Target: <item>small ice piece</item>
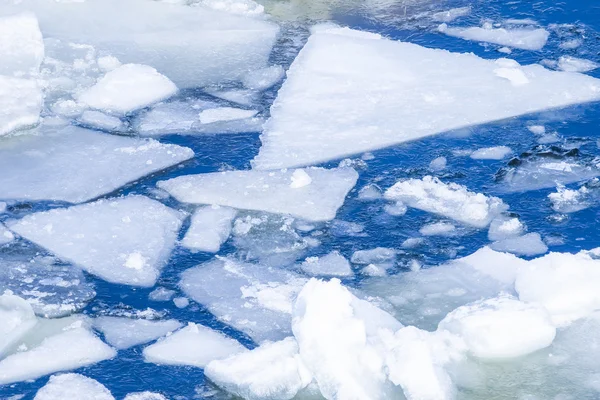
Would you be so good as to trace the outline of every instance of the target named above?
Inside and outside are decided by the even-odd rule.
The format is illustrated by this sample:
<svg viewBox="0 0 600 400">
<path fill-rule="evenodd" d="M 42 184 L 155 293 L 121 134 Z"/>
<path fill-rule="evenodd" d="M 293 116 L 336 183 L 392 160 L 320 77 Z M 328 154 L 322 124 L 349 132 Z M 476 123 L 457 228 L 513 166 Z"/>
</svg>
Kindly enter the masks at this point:
<svg viewBox="0 0 600 400">
<path fill-rule="evenodd" d="M 43 97 L 41 89 L 36 81 L 27 79 L 9 77 L 0 75 L 0 109 L 3 111 L 0 114 L 0 137 L 14 131 L 31 127 L 38 124 L 43 103 Z"/>
<path fill-rule="evenodd" d="M 98 57 L 97 62 L 98 68 L 104 72 L 108 72 L 113 70 L 121 66 L 122 65 L 120 61 L 115 57 L 110 55 L 106 55 L 108 56 L 104 56 Z"/>
<path fill-rule="evenodd" d="M 5 213 L 7 208 L 7 204 L 4 202 L 0 202 L 0 214 Z"/>
<path fill-rule="evenodd" d="M 508 47 L 505 46 L 500 48 L 499 47 L 498 52 L 506 54 L 511 54 L 512 52 L 512 50 Z"/>
<path fill-rule="evenodd" d="M 460 17 L 465 16 L 470 14 L 472 10 L 470 6 L 465 7 L 455 8 L 445 11 L 437 12 L 432 15 L 432 19 L 435 21 L 448 23 Z"/>
<path fill-rule="evenodd" d="M 227 207 L 213 206 L 207 206 L 196 209 L 192 217 L 191 224 L 182 241 L 181 245 L 187 248 L 195 250 L 214 253 L 218 252 L 221 246 L 230 237 L 232 226 L 232 222 L 238 211 Z"/>
<path fill-rule="evenodd" d="M 311 221 L 326 221 L 335 218 L 338 208 L 342 205 L 347 194 L 354 186 L 358 177 L 356 171 L 350 168 L 323 169 L 319 168 L 307 168 L 302 170 L 310 179 L 310 184 L 296 188 L 291 187 L 292 177 L 300 175 L 296 170 L 274 171 L 230 171 L 182 176 L 165 181 L 158 182 L 157 186 L 167 191 L 180 202 L 199 204 L 214 204 L 241 209 L 265 211 L 273 213 L 288 214 Z M 303 183 L 307 182 L 306 178 L 302 178 Z"/>
<path fill-rule="evenodd" d="M 306 173 L 306 171 L 299 169 L 298 169 L 293 172 L 291 179 L 290 187 L 294 189 L 301 188 L 311 184 L 312 180 L 310 176 Z"/>
<path fill-rule="evenodd" d="M 359 193 L 358 194 L 358 199 L 364 201 L 369 201 L 381 199 L 383 195 L 380 188 L 377 185 L 373 184 L 369 184 L 360 189 Z"/>
<path fill-rule="evenodd" d="M 401 216 L 405 215 L 407 211 L 407 207 L 403 202 L 399 201 L 396 202 L 391 204 L 386 204 L 384 207 L 384 211 L 388 214 L 392 216 Z"/>
<path fill-rule="evenodd" d="M 0 246 L 10 243 L 15 239 L 14 234 L 11 232 L 0 222 Z"/>
<path fill-rule="evenodd" d="M 14 345 L 29 331 L 37 324 L 37 319 L 30 305 L 23 299 L 17 296 L 10 294 L 0 295 L 0 319 L 2 323 L 0 326 L 0 359 L 2 359 L 11 348 Z"/>
<path fill-rule="evenodd" d="M 588 72 L 597 69 L 600 65 L 597 63 L 590 60 L 583 59 L 570 56 L 561 56 L 558 61 L 558 68 L 563 71 L 570 72 Z"/>
<path fill-rule="evenodd" d="M 176 307 L 180 309 L 186 308 L 189 304 L 190 302 L 188 301 L 190 300 L 185 297 L 177 297 L 173 299 L 173 302 Z"/>
<path fill-rule="evenodd" d="M 395 262 L 398 251 L 394 249 L 381 247 L 371 249 L 355 251 L 351 257 L 351 262 L 354 264 L 387 264 Z"/>
<path fill-rule="evenodd" d="M 547 30 L 540 28 L 535 29 L 529 28 L 492 28 L 491 26 L 462 28 L 464 27 L 449 27 L 445 24 L 438 26 L 439 31 L 447 35 L 457 37 L 468 40 L 491 43 L 526 50 L 531 50 L 535 51 L 540 50 L 544 47 L 550 34 Z"/>
<path fill-rule="evenodd" d="M 92 200 L 146 175 L 177 164 L 194 156 L 193 151 L 187 148 L 146 139 L 137 139 L 104 134 L 76 127 L 70 127 L 40 129 L 39 135 L 21 135 L 13 139 L 9 147 L 0 147 L 0 193 L 0 199 L 31 200 L 53 200 L 77 203 Z"/>
<path fill-rule="evenodd" d="M 411 249 L 419 246 L 423 244 L 424 243 L 424 239 L 420 237 L 415 237 L 411 238 L 405 239 L 401 246 L 404 249 Z"/>
<path fill-rule="evenodd" d="M 172 96 L 177 92 L 177 88 L 173 82 L 150 66 L 137 64 L 125 64 L 107 73 L 93 86 L 79 95 L 78 101 L 92 108 L 114 114 L 124 115 L 158 102 Z"/>
<path fill-rule="evenodd" d="M 420 228 L 419 233 L 424 236 L 452 236 L 457 233 L 457 229 L 453 224 L 445 222 L 439 222 L 435 223 L 428 224 Z"/>
<path fill-rule="evenodd" d="M 306 387 L 312 380 L 312 376 L 306 368 L 298 354 L 298 344 L 292 336 L 278 342 L 267 342 L 253 350 L 235 355 L 225 359 L 210 362 L 205 370 L 206 377 L 228 392 L 247 400 L 261 400 L 265 399 L 278 400 L 289 400 L 295 398 L 299 391 Z"/>
<path fill-rule="evenodd" d="M 251 106 L 258 100 L 257 93 L 255 90 L 240 89 L 220 90 L 218 89 L 208 88 L 204 90 L 208 94 L 214 97 L 221 99 L 244 106 Z"/>
<path fill-rule="evenodd" d="M 169 301 L 172 299 L 176 292 L 173 290 L 167 289 L 163 287 L 158 287 L 149 294 L 149 300 L 154 301 Z"/>
<path fill-rule="evenodd" d="M 492 241 L 498 241 L 513 237 L 522 235 L 525 230 L 525 228 L 521 221 L 517 218 L 510 218 L 498 217 L 491 222 L 490 227 L 488 233 L 488 239 Z"/>
<path fill-rule="evenodd" d="M 153 392 L 146 391 L 144 392 L 139 392 L 127 394 L 124 399 L 125 400 L 169 400 L 168 398 L 163 395 L 162 394 Z"/>
<path fill-rule="evenodd" d="M 591 206 L 589 199 L 590 191 L 586 186 L 582 186 L 577 190 L 567 189 L 563 186 L 559 185 L 556 192 L 548 194 L 548 197 L 552 204 L 552 209 L 557 212 L 562 213 L 571 213 L 583 210 Z"/>
<path fill-rule="evenodd" d="M 447 165 L 447 161 L 446 157 L 441 156 L 436 158 L 430 162 L 429 167 L 430 170 L 436 172 L 436 171 L 440 171 L 445 169 Z"/>
<path fill-rule="evenodd" d="M 320 257 L 308 257 L 299 267 L 306 273 L 313 276 L 330 276 L 345 277 L 353 275 L 352 269 L 347 259 L 337 251 L 333 251 L 328 254 Z"/>
<path fill-rule="evenodd" d="M 583 39 L 578 38 L 574 39 L 567 40 L 559 44 L 559 47 L 564 50 L 570 50 L 575 49 L 579 47 L 583 44 Z"/>
<path fill-rule="evenodd" d="M 383 277 L 387 275 L 387 270 L 385 266 L 373 264 L 370 264 L 361 269 L 361 273 L 367 276 L 376 277 Z"/>
<path fill-rule="evenodd" d="M 34 74 L 38 73 L 44 57 L 44 46 L 42 34 L 40 31 L 36 17 L 31 13 L 26 12 L 6 17 L 0 17 L 0 58 L 2 62 L 0 66 L 0 75 L 13 75 Z"/>
<path fill-rule="evenodd" d="M 200 3 L 204 6 L 219 11 L 223 11 L 232 14 L 236 14 L 248 16 L 261 16 L 264 12 L 264 7 L 258 3 L 252 0 L 201 0 Z"/>
<path fill-rule="evenodd" d="M 105 199 L 81 205 L 31 214 L 20 220 L 10 222 L 11 229 L 25 238 L 47 249 L 63 259 L 75 263 L 90 273 L 110 282 L 140 286 L 154 286 L 161 268 L 168 258 L 177 238 L 184 216 L 156 201 L 143 196 L 132 195 L 115 199 Z"/>
<path fill-rule="evenodd" d="M 548 247 L 543 241 L 539 233 L 529 233 L 522 236 L 515 237 L 511 237 L 494 242 L 490 244 L 491 248 L 497 251 L 506 252 L 518 255 L 529 256 L 533 256 L 543 254 L 548 251 Z"/>
<path fill-rule="evenodd" d="M 542 125 L 530 125 L 532 126 L 528 126 L 528 130 L 533 133 L 537 135 L 544 135 L 546 132 L 546 128 Z"/>
<path fill-rule="evenodd" d="M 201 304 L 222 321 L 245 333 L 259 343 L 265 340 L 281 340 L 291 334 L 290 319 L 294 299 L 308 279 L 300 275 L 286 270 L 256 264 L 242 263 L 228 258 L 219 258 L 184 271 L 181 276 L 180 288 L 192 299 Z"/>
<path fill-rule="evenodd" d="M 57 400 L 78 399 L 101 400 L 116 400 L 107 388 L 96 380 L 74 373 L 68 373 L 51 376 L 47 384 L 40 389 L 35 396 L 33 400 Z"/>
<path fill-rule="evenodd" d="M 105 340 L 116 349 L 121 350 L 153 341 L 174 331 L 180 328 L 182 324 L 175 320 L 153 320 L 135 319 L 119 317 L 104 316 L 94 319 L 94 327 L 103 333 Z"/>
<path fill-rule="evenodd" d="M 435 177 L 426 176 L 422 179 L 409 179 L 400 181 L 385 192 L 385 199 L 401 201 L 411 207 L 447 217 L 459 222 L 479 228 L 485 228 L 497 216 L 509 208 L 501 199 L 494 197 L 488 197 L 480 193 L 471 192 L 464 186 L 454 183 L 445 184 Z"/>
<path fill-rule="evenodd" d="M 546 310 L 538 305 L 524 303 L 510 296 L 504 295 L 496 298 L 479 301 L 462 306 L 449 313 L 439 324 L 439 329 L 448 331 L 458 336 L 464 340 L 470 352 L 476 357 L 488 359 L 503 359 L 523 356 L 549 346 L 555 338 L 556 330 Z"/>
<path fill-rule="evenodd" d="M 202 124 L 208 124 L 212 123 L 246 119 L 254 117 L 259 111 L 253 110 L 248 110 L 236 108 L 228 107 L 220 107 L 218 108 L 212 108 L 204 110 L 199 113 L 199 119 Z"/>
<path fill-rule="evenodd" d="M 172 334 L 147 347 L 143 350 L 144 360 L 148 362 L 165 365 L 188 365 L 203 368 L 211 361 L 225 358 L 248 350 L 235 340 L 226 336 L 219 332 L 204 326 L 192 323 L 189 323 L 187 326 Z"/>
<path fill-rule="evenodd" d="M 252 90 L 265 90 L 271 87 L 283 79 L 285 71 L 281 65 L 274 65 L 269 67 L 249 72 L 242 77 L 241 80 L 245 87 Z"/>
<path fill-rule="evenodd" d="M 512 149 L 506 146 L 498 146 L 494 147 L 482 148 L 476 150 L 470 154 L 471 159 L 486 160 L 499 160 L 503 159 L 512 153 Z"/>
<path fill-rule="evenodd" d="M 85 110 L 82 114 L 77 120 L 78 123 L 84 126 L 89 128 L 102 130 L 110 132 L 122 132 L 126 130 L 126 125 L 120 118 L 103 113 L 103 112 L 91 110 Z"/>
</svg>

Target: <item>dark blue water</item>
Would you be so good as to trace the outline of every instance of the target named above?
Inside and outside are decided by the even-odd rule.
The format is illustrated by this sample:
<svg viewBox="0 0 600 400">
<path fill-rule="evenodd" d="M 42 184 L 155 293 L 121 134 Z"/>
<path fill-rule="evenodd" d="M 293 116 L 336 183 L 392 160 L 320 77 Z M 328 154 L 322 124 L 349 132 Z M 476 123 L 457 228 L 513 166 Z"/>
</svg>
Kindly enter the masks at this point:
<svg viewBox="0 0 600 400">
<path fill-rule="evenodd" d="M 454 155 L 453 150 L 505 145 L 518 154 L 534 149 L 537 145 L 536 138 L 526 127 L 532 124 L 544 124 L 548 131 L 557 131 L 562 139 L 556 145 L 577 141 L 581 153 L 588 157 L 600 156 L 597 140 L 600 136 L 600 104 L 589 104 L 475 127 L 467 131 L 453 132 L 373 152 L 375 158 L 358 167 L 361 177 L 338 214 L 338 220 L 360 223 L 364 228 L 361 236 L 348 236 L 324 227 L 320 247 L 313 250 L 313 254 L 324 254 L 336 248 L 348 258 L 354 251 L 376 247 L 398 247 L 405 239 L 416 236 L 423 224 L 440 220 L 431 214 L 411 209 L 401 218 L 388 216 L 383 210 L 384 201 L 364 202 L 357 200 L 358 189 L 374 181 L 385 190 L 400 178 L 419 177 L 432 173 L 427 169 L 429 162 L 440 155 L 448 159 L 448 168 L 436 174 L 442 179 L 466 185 L 470 190 L 499 196 L 532 232 L 560 240 L 563 244 L 551 246 L 553 251 L 572 252 L 600 246 L 600 233 L 597 228 L 600 217 L 600 208 L 594 207 L 569 215 L 557 222 L 547 197 L 555 188 L 510 194 L 503 193 L 501 184 L 496 181 L 496 174 L 508 161 L 473 160 L 468 157 Z M 532 18 L 545 27 L 551 24 L 574 24 L 554 29 L 547 45 L 540 52 L 515 50 L 510 56 L 523 65 L 568 54 L 598 61 L 600 57 L 600 5 L 590 0 L 564 2 L 544 1 L 481 1 L 449 2 L 407 6 L 406 16 L 433 9 L 439 10 L 468 5 L 473 7 L 474 13 L 457 21 L 456 25 L 479 25 L 483 19 Z M 119 399 L 129 392 L 150 390 L 160 392 L 173 399 L 187 399 L 203 397 L 220 398 L 226 396 L 205 382 L 202 369 L 187 367 L 159 366 L 143 362 L 142 345 L 120 352 L 117 358 L 75 371 L 100 381 Z M 223 169 L 248 169 L 260 146 L 259 133 L 246 133 L 237 135 L 192 137 L 175 135 L 162 138 L 163 142 L 174 143 L 193 148 L 196 158 L 172 169 L 143 179 L 109 195 L 118 196 L 130 193 L 149 194 L 156 181 L 180 175 L 216 171 Z M 334 13 L 334 20 L 352 27 L 381 33 L 390 38 L 458 52 L 472 52 L 484 58 L 499 58 L 498 47 L 447 37 L 432 30 L 436 25 L 404 16 L 404 6 L 396 6 L 377 18 L 368 16 L 358 7 L 347 7 Z M 193 302 L 187 308 L 179 309 L 170 302 L 154 302 L 147 300 L 151 290 L 111 284 L 87 275 L 98 295 L 83 311 L 93 316 L 121 309 L 143 310 L 149 307 L 170 318 L 201 323 L 225 332 L 251 348 L 255 345 L 249 338 L 221 323 L 200 305 Z M 488 243 L 487 230 L 476 230 L 463 237 L 429 237 L 424 245 L 401 256 L 393 273 L 401 273 L 410 260 L 417 259 L 427 267 L 435 267 L 451 258 L 467 255 Z M 212 255 L 175 249 L 157 285 L 178 291 L 179 274 L 184 270 L 211 259 Z M 23 393 L 28 400 L 48 381 L 46 376 L 33 382 L 24 382 L 0 388 L 0 399 Z M 283 39 L 274 52 L 272 62 L 290 64 L 295 50 Z M 574 50 L 561 50 L 557 45 L 566 39 L 584 37 L 584 45 Z M 13 210 L 11 217 L 56 206 L 52 204 L 34 204 L 26 208 Z M 277 86 L 264 94 L 262 104 L 265 116 L 277 90 Z M 306 31 L 298 24 L 283 31 L 306 35 Z M 231 244 L 226 244 L 219 253 L 225 255 L 237 251 Z M 27 244 L 17 243 L 4 252 L 17 252 Z M 359 286 L 364 277 L 358 276 L 345 283 Z M 183 207 L 172 200 L 166 203 L 174 207 Z M 338 160 L 322 166 L 337 166 Z M 594 71 L 591 75 L 600 77 L 600 71 Z"/>
</svg>

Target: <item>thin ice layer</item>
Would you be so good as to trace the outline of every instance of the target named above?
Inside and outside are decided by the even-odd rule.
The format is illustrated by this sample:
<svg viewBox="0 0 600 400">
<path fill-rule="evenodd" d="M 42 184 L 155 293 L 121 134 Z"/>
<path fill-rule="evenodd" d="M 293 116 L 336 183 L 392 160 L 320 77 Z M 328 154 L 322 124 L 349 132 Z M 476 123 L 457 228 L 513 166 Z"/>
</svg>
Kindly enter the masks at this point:
<svg viewBox="0 0 600 400">
<path fill-rule="evenodd" d="M 187 148 L 158 142 L 104 134 L 76 127 L 71 126 L 62 128 L 44 127 L 40 129 L 39 134 L 23 135 L 0 142 L 0 187 L 0 198 L 20 200 L 58 200 L 76 203 L 87 201 L 108 193 L 130 182 L 149 174 L 177 164 L 193 157 L 193 151 Z"/>
<path fill-rule="evenodd" d="M 83 43 L 93 45 L 97 50 L 106 52 L 116 57 L 123 63 L 138 63 L 150 65 L 169 78 L 180 88 L 199 87 L 227 80 L 236 80 L 249 71 L 265 67 L 279 29 L 275 24 L 259 18 L 251 18 L 213 10 L 203 7 L 191 7 L 181 4 L 169 4 L 165 2 L 141 0 L 88 0 L 84 2 L 59 2 L 44 0 L 26 0 L 13 4 L 1 4 L 0 15 L 22 10 L 32 10 L 38 17 L 41 30 L 45 38 L 55 38 L 67 42 Z"/>
<path fill-rule="evenodd" d="M 106 341 L 111 345 L 119 350 L 150 342 L 180 328 L 182 324 L 175 320 L 155 320 L 136 319 L 120 317 L 103 316 L 95 319 L 94 324 L 95 328 L 102 332 Z"/>
<path fill-rule="evenodd" d="M 92 203 L 31 214 L 21 219 L 10 223 L 11 229 L 27 239 L 47 249 L 62 259 L 70 261 L 91 273 L 110 282 L 140 286 L 152 286 L 156 282 L 161 268 L 166 262 L 175 243 L 182 221 L 182 215 L 158 202 L 143 196 L 129 196 L 121 198 L 100 200 Z"/>
<path fill-rule="evenodd" d="M 319 168 L 301 169 L 269 172 L 252 170 L 248 171 L 231 171 L 182 176 L 165 181 L 158 182 L 157 186 L 167 191 L 180 202 L 199 204 L 213 204 L 241 209 L 264 211 L 273 213 L 288 214 L 311 221 L 324 221 L 334 219 L 339 206 L 341 207 L 347 194 L 355 185 L 358 175 L 352 168 L 323 169 Z"/>
<path fill-rule="evenodd" d="M 510 60 L 485 60 L 472 54 L 459 54 L 386 39 L 376 35 L 348 29 L 326 28 L 315 31 L 288 71 L 287 77 L 271 110 L 271 118 L 265 125 L 260 152 L 253 162 L 256 169 L 271 169 L 314 164 L 396 144 L 451 130 L 557 107 L 600 99 L 600 81 L 588 76 L 546 70 L 539 65 L 522 66 Z"/>
<path fill-rule="evenodd" d="M 114 398 L 108 389 L 103 385 L 97 381 L 79 374 L 71 373 L 51 376 L 47 384 L 39 390 L 33 400 L 59 400 L 76 399 L 103 400 L 114 400 Z"/>
</svg>

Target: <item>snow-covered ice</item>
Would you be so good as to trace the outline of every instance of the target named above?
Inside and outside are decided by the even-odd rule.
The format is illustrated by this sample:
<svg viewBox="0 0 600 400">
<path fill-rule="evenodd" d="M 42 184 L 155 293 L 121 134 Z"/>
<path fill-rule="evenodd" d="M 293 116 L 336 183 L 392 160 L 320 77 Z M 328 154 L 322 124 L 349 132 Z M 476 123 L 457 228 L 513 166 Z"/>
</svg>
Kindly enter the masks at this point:
<svg viewBox="0 0 600 400">
<path fill-rule="evenodd" d="M 0 137 L 16 130 L 28 128 L 38 124 L 43 101 L 43 95 L 38 83 L 34 80 L 10 77 L 0 75 L 0 109 L 2 109 L 0 116 Z"/>
<path fill-rule="evenodd" d="M 358 194 L 358 199 L 361 200 L 366 201 L 370 201 L 380 199 L 383 197 L 381 190 L 377 185 L 373 184 L 369 184 L 361 188 Z"/>
<path fill-rule="evenodd" d="M 309 165 L 400 143 L 451 130 L 548 109 L 597 100 L 600 96 L 600 81 L 588 76 L 547 70 L 539 65 L 522 66 L 510 60 L 484 60 L 472 54 L 459 54 L 386 39 L 374 34 L 342 28 L 325 28 L 315 30 L 287 73 L 287 77 L 271 109 L 271 116 L 261 137 L 263 145 L 253 162 L 254 168 L 269 169 Z"/>
<path fill-rule="evenodd" d="M 145 348 L 143 352 L 145 361 L 159 364 L 178 365 L 188 365 L 203 368 L 210 362 L 214 360 L 226 358 L 234 354 L 246 351 L 248 350 L 235 340 L 226 336 L 219 332 L 207 327 L 189 322 L 187 326 L 172 334 Z"/>
<path fill-rule="evenodd" d="M 592 196 L 593 190 L 584 185 L 576 190 L 568 189 L 561 185 L 557 187 L 557 191 L 549 194 L 548 197 L 552 205 L 552 209 L 557 212 L 564 213 L 570 213 L 580 211 L 589 207 L 592 205 Z M 591 181 L 595 185 L 594 190 L 599 184 L 597 178 L 595 178 Z"/>
<path fill-rule="evenodd" d="M 529 233 L 522 236 L 505 238 L 490 244 L 490 247 L 496 251 L 512 253 L 517 255 L 532 256 L 543 254 L 548 251 L 548 247 L 543 241 L 539 233 Z"/>
<path fill-rule="evenodd" d="M 541 50 L 545 45 L 550 34 L 547 30 L 540 28 L 535 29 L 529 28 L 493 28 L 490 24 L 486 24 L 482 27 L 449 27 L 445 24 L 438 26 L 439 31 L 447 35 L 474 41 L 485 42 L 527 50 Z"/>
<path fill-rule="evenodd" d="M 181 242 L 182 246 L 195 250 L 215 253 L 218 252 L 221 246 L 229 237 L 231 233 L 232 225 L 233 220 L 237 214 L 236 210 L 227 207 L 213 206 L 199 207 L 193 214 L 190 227 Z"/>
<path fill-rule="evenodd" d="M 103 134 L 72 126 L 59 128 L 51 127 L 43 127 L 38 134 L 22 135 L 0 143 L 0 168 L 4 173 L 0 174 L 0 198 L 20 200 L 56 200 L 78 203 L 96 198 L 144 176 L 177 164 L 193 157 L 194 153 L 188 148 L 146 140 Z"/>
<path fill-rule="evenodd" d="M 394 263 L 398 254 L 398 251 L 394 249 L 381 247 L 365 250 L 359 250 L 354 252 L 351 257 L 351 262 L 354 264 L 363 264 L 361 265 L 376 264 L 380 265 L 383 264 L 388 265 Z"/>
<path fill-rule="evenodd" d="M 445 222 L 438 222 L 425 225 L 419 229 L 419 233 L 424 236 L 452 236 L 457 234 L 457 229 L 453 224 Z"/>
<path fill-rule="evenodd" d="M 44 55 L 44 46 L 42 34 L 40 31 L 36 17 L 30 13 L 21 13 L 0 18 L 0 58 L 2 62 L 0 66 L 0 75 L 31 74 L 38 74 Z"/>
<path fill-rule="evenodd" d="M 10 243 L 15 239 L 14 234 L 10 231 L 1 223 L 0 224 L 0 246 Z"/>
<path fill-rule="evenodd" d="M 299 187 L 295 184 L 296 170 L 274 171 L 230 171 L 182 176 L 165 181 L 158 182 L 157 186 L 167 191 L 178 200 L 185 203 L 222 205 L 240 209 L 265 211 L 273 213 L 288 214 L 311 221 L 324 221 L 334 219 L 339 206 L 341 207 L 347 194 L 355 185 L 358 175 L 352 168 L 323 169 L 319 168 L 307 168 L 302 170 L 310 179 L 310 183 Z"/>
<path fill-rule="evenodd" d="M 102 316 L 94 319 L 94 327 L 103 333 L 105 340 L 112 346 L 119 350 L 126 349 L 135 346 L 153 341 L 167 334 L 180 328 L 182 324 L 175 320 L 148 320 L 106 316 Z"/>
<path fill-rule="evenodd" d="M 448 23 L 456 19 L 470 14 L 472 9 L 469 5 L 465 7 L 455 8 L 445 11 L 435 13 L 430 17 L 435 21 Z"/>
<path fill-rule="evenodd" d="M 495 146 L 497 147 L 480 148 L 471 153 L 470 157 L 473 159 L 484 160 L 499 160 L 503 159 L 512 153 L 512 149 L 506 146 Z"/>
<path fill-rule="evenodd" d="M 260 4 L 252 0 L 201 0 L 200 3 L 204 6 L 208 7 L 215 10 L 224 11 L 234 14 L 246 15 L 251 16 L 261 16 L 264 12 L 264 7 Z"/>
<path fill-rule="evenodd" d="M 21 219 L 9 223 L 12 230 L 27 239 L 47 249 L 62 259 L 70 261 L 91 273 L 111 282 L 139 286 L 151 286 L 155 283 L 175 244 L 183 218 L 182 214 L 146 197 L 133 195 L 127 197 L 100 200 L 96 202 L 31 214 Z"/>
<path fill-rule="evenodd" d="M 524 232 L 525 228 L 522 222 L 517 218 L 500 217 L 493 220 L 490 225 L 488 233 L 488 239 L 492 241 L 497 241 L 517 236 L 519 236 Z"/>
<path fill-rule="evenodd" d="M 571 72 L 588 72 L 598 68 L 600 64 L 593 61 L 570 56 L 561 56 L 558 61 L 558 68 L 564 71 Z"/>
<path fill-rule="evenodd" d="M 79 124 L 85 127 L 111 132 L 123 132 L 127 130 L 126 124 L 119 118 L 99 111 L 91 110 L 85 110 L 77 120 Z"/>
<path fill-rule="evenodd" d="M 249 72 L 242 77 L 241 80 L 245 87 L 252 90 L 264 90 L 271 87 L 283 79 L 285 71 L 281 65 L 273 65 L 265 68 Z"/>
<path fill-rule="evenodd" d="M 447 217 L 459 222 L 479 228 L 485 228 L 497 216 L 509 208 L 500 198 L 486 196 L 480 193 L 471 192 L 464 186 L 454 183 L 447 184 L 434 177 L 426 176 L 421 179 L 409 179 L 398 182 L 385 192 L 385 198 L 390 200 L 401 201 L 411 207 Z"/>
<path fill-rule="evenodd" d="M 308 257 L 301 263 L 300 268 L 306 273 L 313 276 L 336 276 L 341 277 L 352 276 L 353 274 L 351 266 L 347 259 L 337 251 L 333 251 L 323 256 L 315 257 Z"/>
<path fill-rule="evenodd" d="M 79 374 L 73 373 L 69 373 L 51 376 L 47 384 L 39 390 L 33 400 L 57 400 L 78 399 L 101 400 L 115 400 L 109 390 L 102 384 L 95 380 Z"/>
</svg>

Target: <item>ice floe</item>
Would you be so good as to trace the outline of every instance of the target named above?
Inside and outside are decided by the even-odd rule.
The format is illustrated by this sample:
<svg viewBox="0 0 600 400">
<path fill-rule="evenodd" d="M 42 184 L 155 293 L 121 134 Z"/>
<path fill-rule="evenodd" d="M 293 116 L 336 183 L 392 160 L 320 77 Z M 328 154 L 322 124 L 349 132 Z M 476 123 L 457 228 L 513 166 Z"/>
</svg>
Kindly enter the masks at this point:
<svg viewBox="0 0 600 400">
<path fill-rule="evenodd" d="M 130 196 L 121 198 L 100 200 L 96 202 L 65 208 L 31 214 L 22 219 L 10 222 L 11 229 L 27 239 L 47 249 L 62 259 L 70 261 L 89 272 L 110 282 L 140 286 L 152 286 L 156 281 L 162 267 L 166 262 L 174 246 L 182 223 L 183 215 L 156 201 L 143 196 Z"/>
<path fill-rule="evenodd" d="M 600 82 L 592 77 L 547 70 L 539 65 L 522 66 L 511 60 L 484 60 L 472 54 L 459 54 L 386 39 L 378 35 L 342 28 L 325 27 L 315 30 L 287 73 L 287 77 L 271 109 L 271 118 L 267 122 L 261 138 L 263 145 L 253 162 L 256 169 L 271 169 L 314 164 L 392 145 L 455 129 L 534 112 L 600 99 Z"/>
<path fill-rule="evenodd" d="M 79 374 L 70 373 L 51 376 L 47 384 L 39 390 L 33 400 L 62 400 L 83 398 L 92 400 L 115 400 L 109 390 L 103 385 L 97 381 Z"/>
<path fill-rule="evenodd" d="M 14 15 L 0 18 L 0 59 L 2 59 L 2 65 L 0 65 L 0 75 L 35 74 L 39 72 L 40 66 L 44 57 L 44 46 L 42 34 L 39 28 L 37 18 L 32 13 L 21 13 Z"/>
<path fill-rule="evenodd" d="M 3 323 L 0 329 L 0 360 L 10 349 L 16 343 L 29 331 L 37 324 L 37 319 L 30 305 L 24 300 L 17 296 L 7 294 L 0 296 L 0 316 Z"/>
<path fill-rule="evenodd" d="M 593 61 L 570 56 L 561 56 L 558 61 L 558 68 L 564 71 L 571 72 L 588 72 L 598 68 L 600 64 Z"/>
<path fill-rule="evenodd" d="M 14 234 L 10 231 L 1 223 L 0 224 L 0 246 L 10 243 L 15 239 Z"/>
<path fill-rule="evenodd" d="M 159 364 L 178 365 L 189 365 L 203 368 L 211 361 L 228 357 L 248 350 L 235 340 L 227 337 L 221 333 L 205 326 L 189 323 L 186 327 L 145 348 L 143 352 L 145 361 Z"/>
<path fill-rule="evenodd" d="M 245 87 L 252 90 L 264 90 L 271 87 L 283 79 L 285 71 L 281 65 L 275 65 L 254 71 L 251 71 L 243 76 L 241 80 Z"/>
<path fill-rule="evenodd" d="M 180 245 L 190 249 L 214 253 L 218 252 L 221 246 L 229 237 L 231 233 L 232 225 L 233 220 L 237 214 L 236 210 L 227 207 L 213 206 L 208 206 L 197 209 L 192 216 L 191 224 Z"/>
<path fill-rule="evenodd" d="M 497 241 L 517 236 L 519 236 L 524 232 L 525 228 L 522 222 L 517 218 L 504 218 L 500 217 L 493 220 L 490 225 L 488 233 L 488 238 L 493 241 Z"/>
<path fill-rule="evenodd" d="M 16 130 L 28 128 L 37 124 L 40 119 L 40 114 L 43 102 L 43 97 L 42 92 L 37 82 L 33 80 L 10 77 L 0 75 L 0 108 L 4 111 L 0 115 L 0 137 Z"/>
<path fill-rule="evenodd" d="M 323 256 L 317 257 L 309 257 L 301 263 L 300 268 L 306 273 L 313 276 L 336 276 L 341 277 L 352 276 L 353 272 L 350 264 L 346 258 L 337 251 L 333 251 Z"/>
<path fill-rule="evenodd" d="M 548 251 L 548 247 L 543 241 L 539 233 L 529 233 L 521 236 L 505 238 L 490 244 L 491 248 L 497 251 L 506 252 L 518 255 L 529 256 L 533 256 L 543 254 Z"/>
<path fill-rule="evenodd" d="M 438 26 L 439 31 L 447 35 L 474 41 L 485 42 L 527 50 L 541 50 L 545 45 L 550 34 L 548 31 L 542 28 L 493 28 L 491 24 L 486 24 L 482 27 L 449 27 L 445 24 Z"/>
<path fill-rule="evenodd" d="M 482 160 L 480 159 L 491 160 L 499 160 L 503 159 L 512 153 L 512 151 L 509 147 L 505 146 L 498 146 L 496 147 L 480 148 L 471 153 L 470 157 L 473 159 L 477 159 Z"/>
<path fill-rule="evenodd" d="M 0 142 L 0 170 L 5 171 L 0 176 L 0 198 L 20 200 L 58 200 L 76 203 L 87 201 L 98 197 L 146 175 L 174 165 L 193 157 L 193 151 L 187 148 L 146 140 L 103 134 L 76 127 L 44 127 L 38 134 L 24 135 Z"/>
<path fill-rule="evenodd" d="M 355 185 L 358 175 L 352 168 L 323 169 L 319 168 L 308 168 L 303 170 L 267 171 L 230 171 L 182 176 L 165 181 L 158 182 L 157 186 L 167 191 L 178 200 L 185 203 L 222 205 L 240 209 L 265 211 L 273 213 L 288 214 L 311 221 L 323 221 L 333 219 L 338 209 L 342 205 L 347 194 Z M 297 181 L 300 172 L 305 184 L 298 186 Z"/>
<path fill-rule="evenodd" d="M 419 233 L 424 236 L 452 236 L 457 234 L 457 230 L 454 225 L 446 222 L 438 222 L 425 225 L 419 229 Z"/>
<path fill-rule="evenodd" d="M 552 205 L 552 209 L 557 212 L 564 213 L 571 213 L 583 210 L 593 205 L 598 198 L 598 188 L 600 188 L 600 181 L 596 178 L 594 178 L 576 190 L 566 188 L 562 185 L 559 185 L 556 192 L 548 194 L 548 198 Z"/>
<path fill-rule="evenodd" d="M 153 341 L 167 334 L 180 328 L 182 324 L 175 320 L 148 320 L 106 316 L 102 316 L 95 319 L 93 324 L 96 329 L 102 332 L 106 341 L 112 346 L 119 350 L 124 349 Z"/>
</svg>

